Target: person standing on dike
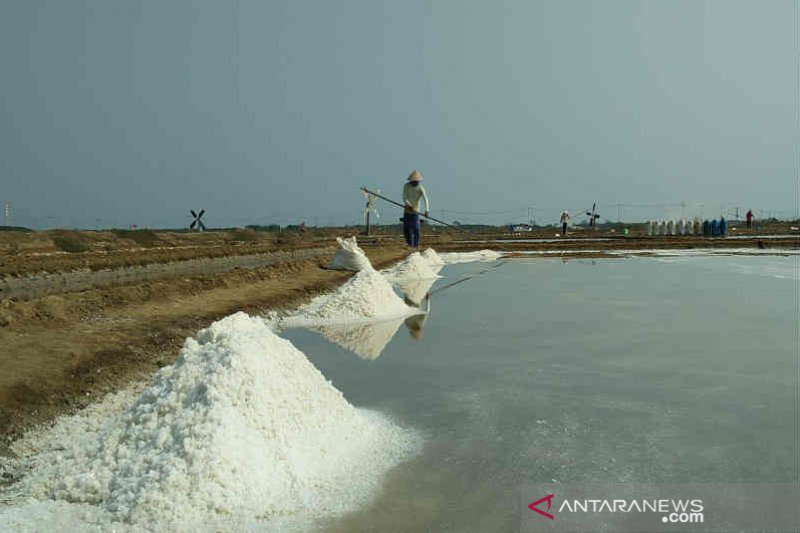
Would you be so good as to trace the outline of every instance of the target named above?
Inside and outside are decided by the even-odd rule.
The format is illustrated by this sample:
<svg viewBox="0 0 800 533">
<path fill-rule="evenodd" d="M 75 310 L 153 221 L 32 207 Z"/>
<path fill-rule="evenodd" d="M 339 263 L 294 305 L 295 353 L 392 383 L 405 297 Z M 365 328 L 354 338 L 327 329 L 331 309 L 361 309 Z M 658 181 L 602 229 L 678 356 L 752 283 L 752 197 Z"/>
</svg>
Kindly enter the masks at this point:
<svg viewBox="0 0 800 533">
<path fill-rule="evenodd" d="M 421 183 L 423 177 L 419 171 L 413 170 L 407 179 L 407 181 L 403 188 L 403 202 L 404 206 L 403 227 L 403 231 L 405 239 L 409 247 L 413 250 L 418 250 L 420 243 L 420 200 L 424 198 L 425 204 L 425 208 L 424 215 L 427 217 L 430 209 L 429 202 L 426 192 Z"/>
<path fill-rule="evenodd" d="M 569 213 L 566 210 L 561 213 L 560 217 L 560 221 L 562 229 L 561 237 L 565 237 L 567 234 L 568 225 L 570 217 Z"/>
</svg>

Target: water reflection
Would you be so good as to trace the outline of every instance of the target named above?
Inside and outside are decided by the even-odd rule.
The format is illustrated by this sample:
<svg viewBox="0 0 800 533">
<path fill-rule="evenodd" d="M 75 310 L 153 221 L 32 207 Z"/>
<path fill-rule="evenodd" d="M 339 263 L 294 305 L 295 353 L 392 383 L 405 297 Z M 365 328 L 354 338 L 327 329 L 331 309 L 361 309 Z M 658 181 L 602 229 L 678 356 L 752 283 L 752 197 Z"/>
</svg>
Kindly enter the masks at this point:
<svg viewBox="0 0 800 533">
<path fill-rule="evenodd" d="M 421 302 L 416 303 L 407 296 L 404 299 L 407 305 L 418 308 L 421 312 L 405 319 L 404 323 L 408 329 L 411 336 L 417 341 L 421 340 L 425 324 L 430 314 L 431 303 L 431 297 L 429 291 L 423 297 Z"/>
<path fill-rule="evenodd" d="M 437 279 L 428 279 L 424 280 L 397 280 L 392 283 L 401 294 L 406 304 L 410 307 L 419 309 L 419 313 L 410 316 L 370 323 L 322 325 L 309 328 L 323 336 L 327 340 L 352 352 L 362 359 L 369 360 L 377 359 L 400 328 L 404 323 L 413 338 L 419 341 L 422 337 L 422 333 L 430 311 L 430 290 Z"/>
<path fill-rule="evenodd" d="M 413 315 L 405 319 L 404 323 L 410 334 L 416 341 L 420 341 L 422 337 L 425 324 L 429 316 L 431 307 L 431 295 L 430 291 L 436 280 L 434 279 L 426 280 L 400 281 L 396 283 L 396 288 L 402 293 L 405 303 L 410 307 L 419 309 L 420 312 Z"/>
<path fill-rule="evenodd" d="M 438 279 L 426 279 L 424 280 L 403 280 L 393 281 L 393 284 L 400 293 L 407 305 L 413 307 L 420 308 L 427 297 L 430 290 Z"/>
<path fill-rule="evenodd" d="M 379 322 L 356 324 L 343 324 L 316 326 L 309 328 L 321 335 L 327 340 L 352 352 L 362 359 L 371 360 L 378 358 L 403 323 L 403 317 Z"/>
</svg>

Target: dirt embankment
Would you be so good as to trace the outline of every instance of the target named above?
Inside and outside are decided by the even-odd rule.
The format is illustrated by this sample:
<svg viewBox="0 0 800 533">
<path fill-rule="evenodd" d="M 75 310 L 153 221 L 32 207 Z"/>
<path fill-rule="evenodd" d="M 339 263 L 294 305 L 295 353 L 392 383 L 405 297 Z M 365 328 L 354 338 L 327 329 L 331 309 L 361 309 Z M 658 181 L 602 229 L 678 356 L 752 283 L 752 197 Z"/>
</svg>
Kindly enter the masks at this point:
<svg viewBox="0 0 800 533">
<path fill-rule="evenodd" d="M 334 237 L 347 232 L 333 230 L 309 232 L 258 232 L 249 230 L 215 231 L 200 233 L 139 230 L 87 231 L 52 230 L 40 232 L 0 232 L 0 277 L 21 276 L 42 273 L 60 273 L 76 271 L 93 271 L 185 261 L 195 259 L 208 259 L 271 253 L 279 251 L 291 251 L 335 245 Z"/>
</svg>

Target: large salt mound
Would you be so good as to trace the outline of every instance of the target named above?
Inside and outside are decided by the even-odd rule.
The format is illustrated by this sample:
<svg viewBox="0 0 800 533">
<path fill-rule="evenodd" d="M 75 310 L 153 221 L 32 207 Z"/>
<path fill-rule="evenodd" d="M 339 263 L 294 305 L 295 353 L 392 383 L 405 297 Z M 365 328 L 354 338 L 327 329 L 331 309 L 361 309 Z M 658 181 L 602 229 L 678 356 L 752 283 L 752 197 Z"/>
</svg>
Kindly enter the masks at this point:
<svg viewBox="0 0 800 533">
<path fill-rule="evenodd" d="M 391 286 L 380 273 L 374 270 L 362 270 L 335 291 L 331 293 L 321 295 L 299 309 L 295 315 L 283 320 L 282 324 L 287 327 L 317 324 L 380 320 L 408 316 L 414 312 L 394 291 Z"/>
<path fill-rule="evenodd" d="M 407 280 L 412 279 L 434 279 L 438 277 L 437 274 L 441 266 L 433 266 L 418 252 L 412 252 L 406 259 L 395 266 L 385 271 L 386 276 L 392 280 L 403 279 Z"/>
<path fill-rule="evenodd" d="M 369 260 L 357 243 L 355 236 L 347 238 L 336 238 L 339 246 L 328 268 L 335 270 L 346 270 L 351 271 L 372 270 L 373 268 Z"/>
<path fill-rule="evenodd" d="M 409 457 L 418 444 L 417 437 L 403 430 L 376 413 L 355 409 L 291 343 L 270 331 L 263 320 L 238 313 L 217 322 L 187 340 L 176 363 L 159 371 L 153 382 L 130 407 L 100 424 L 88 424 L 82 432 L 75 423 L 67 436 L 55 428 L 49 442 L 45 437 L 36 446 L 42 451 L 26 460 L 29 471 L 12 489 L 21 496 L 88 504 L 111 519 L 159 530 L 168 530 L 170 524 L 206 526 L 223 518 L 226 523 L 342 513 L 366 502 L 388 468 Z M 0 512 L 0 527 L 4 517 L 12 514 Z"/>
</svg>

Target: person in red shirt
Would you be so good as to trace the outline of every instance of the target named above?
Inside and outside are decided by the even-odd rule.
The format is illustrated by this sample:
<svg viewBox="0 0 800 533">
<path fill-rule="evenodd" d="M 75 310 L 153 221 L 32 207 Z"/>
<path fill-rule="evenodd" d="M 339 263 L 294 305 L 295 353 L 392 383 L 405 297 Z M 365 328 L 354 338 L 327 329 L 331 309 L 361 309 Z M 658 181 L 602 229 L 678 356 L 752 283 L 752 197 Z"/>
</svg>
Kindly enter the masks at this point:
<svg viewBox="0 0 800 533">
<path fill-rule="evenodd" d="M 746 214 L 746 226 L 748 230 L 752 229 L 752 223 L 754 216 L 751 209 Z"/>
</svg>

